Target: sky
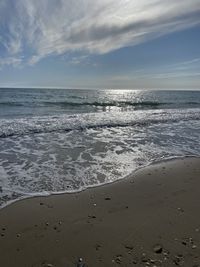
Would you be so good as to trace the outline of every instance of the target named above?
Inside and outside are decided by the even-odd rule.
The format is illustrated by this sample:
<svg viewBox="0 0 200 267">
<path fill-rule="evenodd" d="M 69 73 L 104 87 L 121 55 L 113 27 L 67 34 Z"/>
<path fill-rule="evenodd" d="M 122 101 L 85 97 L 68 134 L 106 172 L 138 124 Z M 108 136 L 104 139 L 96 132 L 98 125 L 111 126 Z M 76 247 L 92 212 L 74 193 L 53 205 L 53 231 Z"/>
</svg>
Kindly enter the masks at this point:
<svg viewBox="0 0 200 267">
<path fill-rule="evenodd" d="M 0 0 L 0 87 L 35 87 L 64 88 L 143 89 L 200 89 L 200 0 L 113 0 Z"/>
</svg>

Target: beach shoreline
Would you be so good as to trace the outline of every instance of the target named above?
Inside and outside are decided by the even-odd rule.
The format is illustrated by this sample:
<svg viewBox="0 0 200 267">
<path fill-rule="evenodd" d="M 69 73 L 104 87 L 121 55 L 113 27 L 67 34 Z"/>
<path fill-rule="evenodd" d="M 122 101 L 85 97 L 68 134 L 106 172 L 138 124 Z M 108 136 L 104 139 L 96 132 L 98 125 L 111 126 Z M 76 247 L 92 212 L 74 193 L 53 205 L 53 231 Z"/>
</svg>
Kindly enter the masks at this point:
<svg viewBox="0 0 200 267">
<path fill-rule="evenodd" d="M 4 267 L 23 266 L 39 267 L 46 266 L 56 266 L 60 267 L 75 266 L 79 257 L 83 258 L 88 266 L 173 266 L 177 265 L 184 266 L 200 266 L 200 217 L 198 213 L 200 206 L 198 199 L 200 191 L 200 158 L 183 158 L 153 164 L 139 170 L 126 178 L 113 183 L 92 188 L 76 193 L 64 194 L 27 198 L 13 203 L 0 210 L 0 246 L 1 250 L 0 265 Z"/>
</svg>

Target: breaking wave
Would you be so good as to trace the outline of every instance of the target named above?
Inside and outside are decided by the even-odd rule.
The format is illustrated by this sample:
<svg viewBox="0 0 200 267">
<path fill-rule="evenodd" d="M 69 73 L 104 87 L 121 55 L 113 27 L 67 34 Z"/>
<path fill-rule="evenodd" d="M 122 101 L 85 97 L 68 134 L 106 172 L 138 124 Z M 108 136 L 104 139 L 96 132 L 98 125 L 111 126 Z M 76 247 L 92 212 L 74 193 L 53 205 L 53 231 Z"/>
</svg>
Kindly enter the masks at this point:
<svg viewBox="0 0 200 267">
<path fill-rule="evenodd" d="M 185 110 L 176 110 L 158 110 L 154 111 L 150 110 L 144 111 L 125 112 L 121 113 L 117 112 L 109 113 L 92 113 L 72 115 L 45 116 L 33 117 L 29 118 L 1 119 L 0 122 L 0 138 L 5 138 L 9 136 L 22 135 L 38 133 L 63 132 L 63 131 L 80 130 L 102 127 L 122 127 L 138 125 L 143 125 L 170 122 L 193 120 L 200 120 L 200 109 L 187 109 L 187 113 Z"/>
</svg>

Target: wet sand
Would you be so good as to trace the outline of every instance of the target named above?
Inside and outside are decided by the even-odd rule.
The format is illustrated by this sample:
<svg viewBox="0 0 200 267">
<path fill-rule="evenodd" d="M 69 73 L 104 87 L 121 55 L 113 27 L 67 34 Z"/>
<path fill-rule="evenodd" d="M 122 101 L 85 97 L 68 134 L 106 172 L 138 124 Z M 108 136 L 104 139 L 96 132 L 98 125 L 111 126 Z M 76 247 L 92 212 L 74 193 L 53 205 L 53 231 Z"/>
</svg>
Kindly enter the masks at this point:
<svg viewBox="0 0 200 267">
<path fill-rule="evenodd" d="M 111 266 L 179 266 L 196 267 L 200 265 L 200 160 L 193 158 L 165 162 L 142 169 L 126 179 L 112 184 L 90 189 L 80 193 L 45 197 L 37 197 L 16 202 L 0 211 L 0 267 L 68 267 L 76 266 L 77 260 L 81 257 L 88 267 Z"/>
</svg>

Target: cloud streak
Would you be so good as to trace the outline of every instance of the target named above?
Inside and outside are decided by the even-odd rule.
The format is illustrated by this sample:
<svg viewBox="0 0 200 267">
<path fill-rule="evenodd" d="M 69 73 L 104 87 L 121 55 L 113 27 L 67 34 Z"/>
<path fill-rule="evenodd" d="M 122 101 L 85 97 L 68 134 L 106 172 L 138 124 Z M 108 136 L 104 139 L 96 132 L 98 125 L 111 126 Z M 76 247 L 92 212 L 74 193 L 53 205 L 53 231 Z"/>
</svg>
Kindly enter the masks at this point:
<svg viewBox="0 0 200 267">
<path fill-rule="evenodd" d="M 60 0 L 20 0 L 16 1 L 12 0 L 1 0 L 0 5 L 0 47 L 3 52 L 2 66 L 4 61 L 8 66 L 9 58 L 23 57 L 25 61 L 32 65 L 36 63 L 40 60 L 50 55 L 61 55 L 70 52 L 76 51 L 86 53 L 104 54 L 117 49 L 128 46 L 133 46 L 142 42 L 176 31 L 188 28 L 197 25 L 200 21 L 200 0 L 170 0 L 166 1 L 158 0 L 142 0 L 138 1 L 128 0 Z"/>
</svg>

